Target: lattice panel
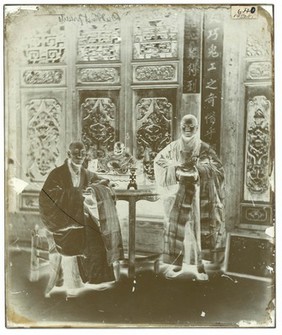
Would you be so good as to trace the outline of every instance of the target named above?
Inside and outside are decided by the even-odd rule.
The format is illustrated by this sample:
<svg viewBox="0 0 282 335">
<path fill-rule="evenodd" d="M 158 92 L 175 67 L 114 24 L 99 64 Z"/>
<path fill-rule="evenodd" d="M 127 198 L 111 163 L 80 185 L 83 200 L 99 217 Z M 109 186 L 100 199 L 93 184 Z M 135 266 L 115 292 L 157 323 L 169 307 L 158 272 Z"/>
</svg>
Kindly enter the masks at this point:
<svg viewBox="0 0 282 335">
<path fill-rule="evenodd" d="M 150 59 L 171 58 L 178 57 L 178 26 L 177 13 L 166 11 L 165 13 L 160 9 L 144 13 L 137 16 L 134 21 L 133 44 L 133 59 L 137 60 L 140 59 Z"/>
<path fill-rule="evenodd" d="M 113 151 L 115 140 L 115 124 L 116 112 L 117 108 L 111 98 L 105 97 L 99 98 L 86 98 L 84 102 L 81 104 L 82 122 L 82 140 L 88 149 L 92 149 L 92 152 L 98 156 L 92 158 L 101 158 L 105 157 L 108 152 Z"/>
<path fill-rule="evenodd" d="M 24 49 L 24 55 L 28 64 L 39 64 L 62 63 L 65 61 L 65 55 L 66 51 L 65 44 L 65 35 L 64 26 L 54 26 L 48 29 L 42 30 L 36 28 L 34 31 L 34 35 L 26 37 L 26 41 Z"/>
<path fill-rule="evenodd" d="M 121 41 L 120 34 L 120 28 L 118 22 L 110 22 L 106 23 L 93 25 L 91 29 L 80 29 L 77 44 L 77 61 L 80 62 L 103 61 L 115 61 L 120 60 L 120 45 Z"/>
<path fill-rule="evenodd" d="M 141 98 L 138 102 L 135 109 L 137 124 L 136 134 L 137 142 L 137 159 L 143 159 L 145 172 L 150 179 L 154 179 L 153 161 L 157 153 L 161 150 L 168 144 L 171 142 L 171 134 L 173 107 L 166 97 L 157 97 L 153 98 Z"/>
<path fill-rule="evenodd" d="M 27 120 L 27 143 L 23 144 L 28 147 L 27 156 L 28 161 L 26 174 L 31 181 L 44 181 L 51 170 L 57 166 L 57 161 L 59 157 L 60 147 L 60 130 L 61 126 L 60 121 L 62 114 L 62 104 L 53 98 L 47 98 L 45 99 L 29 99 L 25 107 Z"/>
</svg>

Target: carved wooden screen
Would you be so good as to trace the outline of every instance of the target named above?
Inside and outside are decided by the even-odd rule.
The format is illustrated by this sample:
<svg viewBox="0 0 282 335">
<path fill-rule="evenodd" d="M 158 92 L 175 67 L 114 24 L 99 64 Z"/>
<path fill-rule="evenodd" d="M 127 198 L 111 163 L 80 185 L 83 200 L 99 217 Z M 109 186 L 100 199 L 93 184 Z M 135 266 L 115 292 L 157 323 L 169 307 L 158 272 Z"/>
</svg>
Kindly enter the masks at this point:
<svg viewBox="0 0 282 335">
<path fill-rule="evenodd" d="M 172 123 L 173 117 L 176 107 L 176 90 L 171 89 L 155 90 L 151 90 L 139 90 L 135 91 L 135 114 L 134 112 L 135 120 L 136 148 L 136 158 L 143 160 L 144 167 L 144 171 L 149 179 L 154 179 L 153 161 L 157 153 L 172 141 Z"/>
<path fill-rule="evenodd" d="M 65 151 L 64 144 L 66 139 L 62 136 L 65 132 L 66 78 L 66 47 L 65 26 L 56 24 L 45 26 L 40 24 L 40 18 L 36 18 L 33 23 L 37 28 L 32 30 L 27 29 L 22 37 L 22 54 L 20 58 L 22 65 L 20 73 L 21 97 L 22 136 L 22 149 L 23 175 L 32 183 L 43 182 L 52 169 L 59 165 L 65 157 Z"/>
<path fill-rule="evenodd" d="M 80 91 L 80 107 L 82 127 L 81 129 L 82 139 L 87 148 L 91 150 L 95 156 L 92 158 L 102 158 L 106 156 L 108 152 L 113 151 L 114 144 L 118 137 L 118 129 L 119 125 L 118 121 L 119 101 L 119 91 Z"/>
<path fill-rule="evenodd" d="M 246 99 L 245 104 L 246 122 L 245 135 L 245 166 L 244 170 L 245 174 L 243 193 L 243 200 L 241 206 L 241 223 L 252 225 L 272 225 L 272 212 L 273 190 L 271 186 L 271 180 L 273 177 L 273 134 L 273 100 L 272 71 L 273 67 L 271 37 L 270 30 L 266 28 L 268 25 L 266 18 L 260 17 L 260 21 L 252 28 L 248 29 L 246 44 L 245 58 L 246 62 L 245 83 L 245 95 Z"/>
<path fill-rule="evenodd" d="M 177 11 L 169 9 L 167 10 L 162 9 L 150 10 L 143 10 L 140 8 L 139 14 L 135 16 L 134 20 L 133 41 L 133 60 L 144 60 L 165 59 L 178 58 L 178 30 Z"/>
<path fill-rule="evenodd" d="M 179 11 L 172 8 L 157 8 L 154 10 L 148 8 L 140 11 L 135 14 L 133 22 L 132 56 L 133 100 L 133 106 L 134 114 L 133 123 L 134 153 L 137 159 L 142 161 L 145 175 L 150 179 L 154 181 L 154 176 L 153 161 L 157 153 L 173 140 L 173 122 L 177 117 L 177 93 L 179 82 L 179 58 L 182 50 L 179 42 L 180 36 L 179 34 L 180 30 L 179 26 L 183 19 Z"/>
</svg>

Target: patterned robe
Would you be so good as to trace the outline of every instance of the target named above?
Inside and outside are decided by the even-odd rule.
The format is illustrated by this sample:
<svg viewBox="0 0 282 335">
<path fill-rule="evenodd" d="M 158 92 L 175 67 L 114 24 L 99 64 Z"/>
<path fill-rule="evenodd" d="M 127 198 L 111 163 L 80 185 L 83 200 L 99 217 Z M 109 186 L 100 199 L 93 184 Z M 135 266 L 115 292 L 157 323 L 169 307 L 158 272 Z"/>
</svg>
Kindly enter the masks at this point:
<svg viewBox="0 0 282 335">
<path fill-rule="evenodd" d="M 201 265 L 202 261 L 201 232 L 203 223 L 207 224 L 210 234 L 210 250 L 212 254 L 212 260 L 218 262 L 222 256 L 225 244 L 224 197 L 224 173 L 222 165 L 217 156 L 210 146 L 199 139 L 194 141 L 195 147 L 191 151 L 191 161 L 195 162 L 194 168 L 198 171 L 199 177 L 196 181 L 192 178 L 188 177 L 181 177 L 178 179 L 176 175 L 176 168 L 186 162 L 187 158 L 187 152 L 182 137 L 170 144 L 159 153 L 156 157 L 154 163 L 156 182 L 160 191 L 163 195 L 164 207 L 164 216 L 167 226 L 166 232 L 167 232 L 164 256 L 164 261 L 170 264 L 181 265 L 183 261 L 187 264 L 194 265 Z"/>
</svg>

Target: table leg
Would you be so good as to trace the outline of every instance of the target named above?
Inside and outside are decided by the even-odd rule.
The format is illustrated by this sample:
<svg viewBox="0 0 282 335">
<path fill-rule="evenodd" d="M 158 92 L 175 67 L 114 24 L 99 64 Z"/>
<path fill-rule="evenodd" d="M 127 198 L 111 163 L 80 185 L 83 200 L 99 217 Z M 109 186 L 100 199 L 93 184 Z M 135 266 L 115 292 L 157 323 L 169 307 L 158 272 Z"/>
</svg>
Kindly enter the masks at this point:
<svg viewBox="0 0 282 335">
<path fill-rule="evenodd" d="M 129 204 L 129 233 L 128 248 L 129 260 L 128 277 L 130 278 L 134 278 L 135 276 L 135 241 L 136 211 L 136 202 L 134 199 L 130 199 Z"/>
</svg>

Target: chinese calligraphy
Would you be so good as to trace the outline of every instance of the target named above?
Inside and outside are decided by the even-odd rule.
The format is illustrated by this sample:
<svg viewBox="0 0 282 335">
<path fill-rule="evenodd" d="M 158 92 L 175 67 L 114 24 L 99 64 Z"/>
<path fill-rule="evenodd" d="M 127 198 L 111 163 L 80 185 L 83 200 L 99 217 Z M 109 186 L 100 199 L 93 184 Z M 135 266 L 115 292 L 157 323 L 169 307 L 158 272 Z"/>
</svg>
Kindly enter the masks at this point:
<svg viewBox="0 0 282 335">
<path fill-rule="evenodd" d="M 215 13 L 209 12 L 204 15 L 204 38 L 203 61 L 202 101 L 202 124 L 201 135 L 204 140 L 208 143 L 217 151 L 219 151 L 219 146 L 220 140 L 219 136 L 220 132 L 221 96 L 221 80 L 223 40 L 223 29 L 220 16 Z"/>
</svg>

